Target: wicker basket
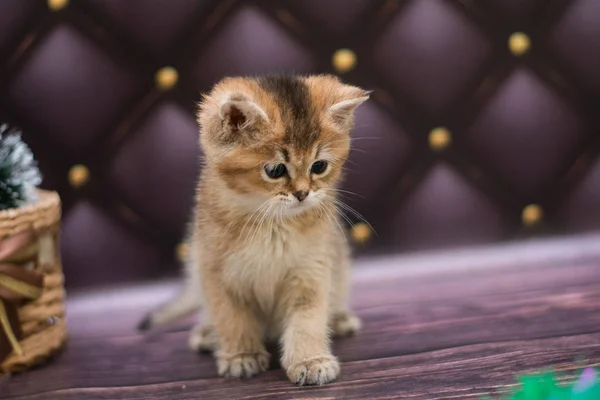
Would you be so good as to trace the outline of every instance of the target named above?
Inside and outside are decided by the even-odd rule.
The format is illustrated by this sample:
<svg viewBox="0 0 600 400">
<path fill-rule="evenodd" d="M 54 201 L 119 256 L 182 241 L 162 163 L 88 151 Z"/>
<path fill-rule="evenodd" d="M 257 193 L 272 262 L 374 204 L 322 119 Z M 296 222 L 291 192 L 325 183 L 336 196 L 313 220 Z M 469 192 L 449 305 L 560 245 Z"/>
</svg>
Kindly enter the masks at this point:
<svg viewBox="0 0 600 400">
<path fill-rule="evenodd" d="M 11 268 L 14 273 L 12 277 L 7 272 L 3 275 L 0 270 L 0 284 L 4 284 L 5 299 L 0 295 L 0 307 L 5 317 L 0 326 L 1 339 L 11 344 L 10 352 L 0 359 L 0 376 L 4 374 L 24 371 L 47 360 L 61 349 L 66 340 L 65 293 L 59 246 L 59 238 L 61 214 L 61 202 L 57 193 L 39 190 L 39 202 L 16 209 L 0 211 L 0 242 L 5 244 L 18 238 L 27 237 L 26 243 L 8 257 L 0 261 L 0 267 Z M 32 286 L 18 280 L 20 274 L 29 274 L 38 278 L 39 285 L 35 292 L 31 290 Z M 11 284 L 15 292 L 35 293 L 28 298 L 20 299 L 6 299 L 7 289 Z M 9 317 L 12 312 L 14 330 L 6 334 L 7 310 Z"/>
</svg>

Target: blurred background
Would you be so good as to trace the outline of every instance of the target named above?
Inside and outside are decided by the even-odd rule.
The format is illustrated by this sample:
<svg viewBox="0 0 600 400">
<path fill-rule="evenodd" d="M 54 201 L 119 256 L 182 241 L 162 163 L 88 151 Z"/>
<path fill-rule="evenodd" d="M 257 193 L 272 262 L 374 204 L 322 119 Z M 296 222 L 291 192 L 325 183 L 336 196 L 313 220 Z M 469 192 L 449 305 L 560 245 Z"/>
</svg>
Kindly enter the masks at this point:
<svg viewBox="0 0 600 400">
<path fill-rule="evenodd" d="M 44 178 L 43 188 L 59 191 L 64 203 L 62 247 L 67 287 L 82 287 L 154 278 L 175 273 L 186 246 L 180 246 L 191 205 L 200 156 L 194 110 L 201 93 L 225 76 L 275 72 L 334 73 L 346 81 L 375 91 L 371 100 L 358 110 L 355 140 L 344 189 L 351 192 L 343 199 L 367 219 L 376 232 L 348 212 L 358 256 L 454 248 L 551 235 L 564 235 L 600 229 L 600 0 L 39 0 L 0 0 L 0 119 L 22 129 L 24 137 L 38 159 Z"/>
</svg>

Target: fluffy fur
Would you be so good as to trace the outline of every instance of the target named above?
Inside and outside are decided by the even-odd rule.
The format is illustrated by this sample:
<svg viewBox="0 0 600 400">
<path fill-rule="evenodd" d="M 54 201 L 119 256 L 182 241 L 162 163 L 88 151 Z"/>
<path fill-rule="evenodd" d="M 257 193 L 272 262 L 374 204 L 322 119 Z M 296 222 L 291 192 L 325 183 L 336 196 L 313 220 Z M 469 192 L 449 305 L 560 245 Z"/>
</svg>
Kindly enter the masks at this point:
<svg viewBox="0 0 600 400">
<path fill-rule="evenodd" d="M 347 307 L 350 250 L 339 220 L 337 190 L 343 166 L 349 152 L 355 109 L 369 98 L 369 93 L 359 88 L 344 84 L 335 77 L 322 75 L 309 77 L 279 76 L 256 78 L 228 78 L 220 82 L 201 102 L 198 114 L 201 144 L 206 161 L 198 184 L 195 213 L 189 240 L 192 253 L 186 269 L 187 283 L 177 298 L 149 315 L 141 326 L 146 329 L 164 324 L 204 305 L 203 322 L 192 330 L 189 342 L 193 349 L 214 351 L 219 374 L 228 377 L 249 377 L 267 369 L 270 356 L 263 345 L 266 340 L 279 340 L 282 348 L 281 364 L 292 382 L 302 385 L 324 384 L 338 378 L 340 367 L 330 348 L 330 336 L 351 334 L 359 329 L 360 321 Z M 273 178 L 274 170 L 285 168 L 284 175 Z"/>
</svg>

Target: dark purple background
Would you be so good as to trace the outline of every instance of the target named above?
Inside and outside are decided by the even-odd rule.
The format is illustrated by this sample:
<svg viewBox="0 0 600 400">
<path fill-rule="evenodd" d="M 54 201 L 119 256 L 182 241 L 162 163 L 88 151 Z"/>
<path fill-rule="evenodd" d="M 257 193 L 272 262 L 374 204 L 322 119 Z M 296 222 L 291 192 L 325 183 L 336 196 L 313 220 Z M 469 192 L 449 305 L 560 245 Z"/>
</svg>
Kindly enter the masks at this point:
<svg viewBox="0 0 600 400">
<path fill-rule="evenodd" d="M 59 190 L 64 202 L 63 258 L 69 285 L 80 286 L 147 278 L 175 270 L 174 253 L 189 212 L 198 164 L 197 133 L 193 112 L 199 94 L 225 75 L 254 74 L 278 71 L 332 72 L 331 55 L 339 48 L 352 48 L 358 56 L 358 66 L 341 78 L 375 91 L 372 100 L 360 109 L 346 188 L 363 197 L 348 196 L 347 201 L 366 217 L 378 231 L 358 252 L 388 252 L 491 242 L 543 234 L 576 232 L 600 227 L 600 25 L 600 2 L 596 0 L 255 0 L 78 0 L 59 12 L 49 12 L 46 1 L 1 0 L 0 13 L 0 117 L 23 128 L 45 175 L 44 187 Z M 174 90 L 162 92 L 154 84 L 154 72 L 168 64 L 179 70 L 180 80 Z M 428 131 L 437 126 L 446 126 L 452 133 L 452 146 L 440 153 L 428 149 Z M 507 48 L 508 36 L 515 31 L 524 31 L 531 37 L 532 50 L 522 57 L 514 57 Z M 70 166 L 81 163 L 89 167 L 92 176 L 86 187 L 73 189 L 67 179 Z M 542 223 L 532 228 L 522 227 L 521 210 L 530 203 L 540 203 L 545 213 Z"/>
</svg>

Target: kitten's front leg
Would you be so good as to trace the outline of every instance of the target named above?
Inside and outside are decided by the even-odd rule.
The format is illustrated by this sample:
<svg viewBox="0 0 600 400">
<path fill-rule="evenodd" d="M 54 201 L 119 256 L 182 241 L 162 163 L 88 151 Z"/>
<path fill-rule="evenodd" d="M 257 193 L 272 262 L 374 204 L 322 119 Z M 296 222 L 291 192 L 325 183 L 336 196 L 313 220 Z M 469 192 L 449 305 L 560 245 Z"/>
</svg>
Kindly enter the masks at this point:
<svg viewBox="0 0 600 400">
<path fill-rule="evenodd" d="M 216 282 L 207 282 L 206 289 L 206 300 L 218 338 L 218 346 L 214 354 L 216 360 L 219 376 L 238 378 L 247 378 L 267 370 L 270 357 L 263 344 L 263 338 L 264 328 L 252 309 L 240 299 L 233 298 L 229 292 Z"/>
<path fill-rule="evenodd" d="M 282 365 L 285 369 L 290 380 L 299 385 L 321 385 L 333 381 L 338 377 L 340 370 L 339 361 L 331 354 L 328 326 L 328 293 L 330 281 L 330 271 L 324 266 L 316 271 L 311 277 L 302 277 L 298 276 L 291 279 L 286 300 L 286 316 L 284 324 Z"/>
</svg>

